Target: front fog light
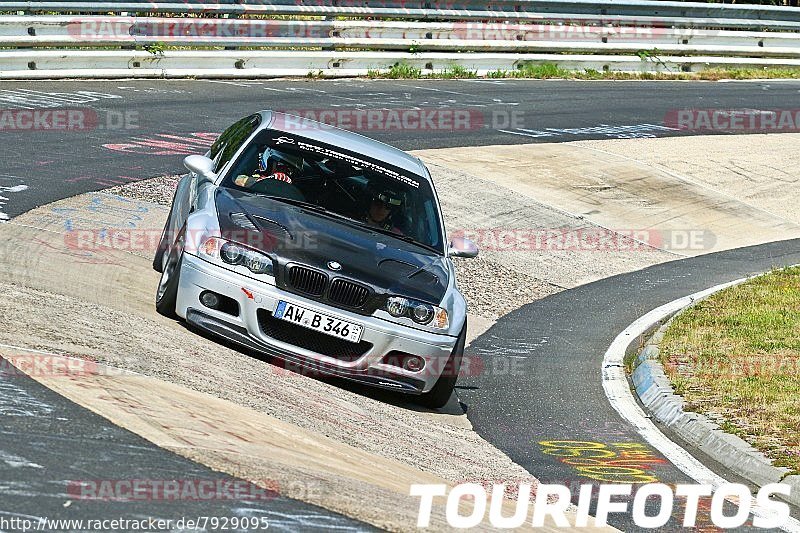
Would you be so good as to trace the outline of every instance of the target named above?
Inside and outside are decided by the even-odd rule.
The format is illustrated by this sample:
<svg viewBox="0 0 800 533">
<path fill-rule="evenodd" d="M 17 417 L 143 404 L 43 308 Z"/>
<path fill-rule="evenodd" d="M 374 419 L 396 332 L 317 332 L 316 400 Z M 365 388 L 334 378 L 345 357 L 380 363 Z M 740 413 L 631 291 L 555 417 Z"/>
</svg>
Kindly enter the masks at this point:
<svg viewBox="0 0 800 533">
<path fill-rule="evenodd" d="M 413 372 L 419 372 L 424 366 L 424 361 L 422 358 L 415 356 L 411 356 L 406 358 L 403 366 L 406 370 Z"/>
<path fill-rule="evenodd" d="M 209 291 L 205 291 L 200 294 L 200 300 L 203 305 L 209 308 L 213 309 L 217 309 L 221 302 L 219 297 L 216 293 Z"/>
</svg>

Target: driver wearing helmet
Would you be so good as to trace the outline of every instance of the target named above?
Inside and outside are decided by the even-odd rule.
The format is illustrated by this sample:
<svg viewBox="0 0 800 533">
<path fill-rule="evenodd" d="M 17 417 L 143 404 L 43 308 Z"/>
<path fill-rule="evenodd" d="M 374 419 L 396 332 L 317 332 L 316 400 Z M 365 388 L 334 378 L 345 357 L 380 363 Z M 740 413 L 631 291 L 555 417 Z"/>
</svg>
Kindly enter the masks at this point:
<svg viewBox="0 0 800 533">
<path fill-rule="evenodd" d="M 402 231 L 394 225 L 392 221 L 393 215 L 399 211 L 403 203 L 402 197 L 398 192 L 384 187 L 379 189 L 372 189 L 372 194 L 369 205 L 363 220 L 367 225 L 393 231 L 402 235 Z"/>
<path fill-rule="evenodd" d="M 243 175 L 238 175 L 234 181 L 237 186 L 249 188 L 256 183 L 265 179 L 271 179 L 285 182 L 291 184 L 294 179 L 302 168 L 303 162 L 302 157 L 289 155 L 272 148 L 267 147 L 260 155 L 258 159 L 258 167 L 251 176 Z"/>
</svg>

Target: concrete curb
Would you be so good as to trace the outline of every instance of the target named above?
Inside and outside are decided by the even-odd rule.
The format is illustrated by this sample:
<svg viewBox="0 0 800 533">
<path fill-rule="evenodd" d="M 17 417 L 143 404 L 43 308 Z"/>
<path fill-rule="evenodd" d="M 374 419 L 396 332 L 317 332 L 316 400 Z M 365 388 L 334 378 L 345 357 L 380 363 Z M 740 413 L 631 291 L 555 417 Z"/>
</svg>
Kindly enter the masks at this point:
<svg viewBox="0 0 800 533">
<path fill-rule="evenodd" d="M 788 468 L 774 466 L 767 457 L 739 437 L 725 432 L 718 425 L 702 414 L 684 411 L 684 399 L 675 393 L 659 360 L 659 344 L 676 313 L 660 326 L 645 344 L 635 361 L 635 368 L 631 377 L 637 395 L 647 411 L 654 419 L 676 433 L 683 440 L 699 449 L 741 477 L 759 487 L 772 483 L 784 483 L 792 487 L 790 496 L 781 498 L 793 505 L 800 506 L 800 475 L 787 476 Z"/>
</svg>

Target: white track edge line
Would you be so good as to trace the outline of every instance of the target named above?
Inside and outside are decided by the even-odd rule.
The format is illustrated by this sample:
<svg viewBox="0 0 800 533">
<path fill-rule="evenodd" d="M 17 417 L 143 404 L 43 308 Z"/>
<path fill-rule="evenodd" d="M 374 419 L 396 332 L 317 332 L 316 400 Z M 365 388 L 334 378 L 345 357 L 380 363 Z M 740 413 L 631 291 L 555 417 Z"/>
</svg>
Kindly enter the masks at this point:
<svg viewBox="0 0 800 533">
<path fill-rule="evenodd" d="M 743 282 L 751 278 L 743 278 L 730 282 L 721 284 L 675 300 L 652 310 L 632 323 L 616 337 L 604 355 L 602 370 L 603 389 L 612 407 L 628 422 L 635 427 L 638 433 L 680 470 L 698 483 L 712 485 L 714 490 L 729 482 L 709 469 L 687 451 L 664 435 L 646 414 L 636 401 L 630 388 L 625 373 L 623 362 L 626 350 L 631 340 L 644 333 L 653 325 L 669 315 L 689 305 L 697 300 L 729 287 Z M 790 517 L 779 529 L 792 533 L 800 533 L 800 520 Z M 766 510 L 755 504 L 751 508 L 751 514 L 758 516 L 774 516 L 774 512 Z"/>
</svg>

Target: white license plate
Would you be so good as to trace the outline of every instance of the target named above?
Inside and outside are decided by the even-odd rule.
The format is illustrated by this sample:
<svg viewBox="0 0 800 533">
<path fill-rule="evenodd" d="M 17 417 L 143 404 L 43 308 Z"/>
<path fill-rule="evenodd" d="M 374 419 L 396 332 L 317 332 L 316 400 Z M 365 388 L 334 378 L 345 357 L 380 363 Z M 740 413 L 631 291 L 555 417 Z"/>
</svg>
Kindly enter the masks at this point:
<svg viewBox="0 0 800 533">
<path fill-rule="evenodd" d="M 360 341 L 363 330 L 362 326 L 357 324 L 326 315 L 298 305 L 284 301 L 279 301 L 273 315 L 276 318 L 297 324 L 306 328 L 346 340 L 350 342 L 357 343 Z"/>
</svg>

